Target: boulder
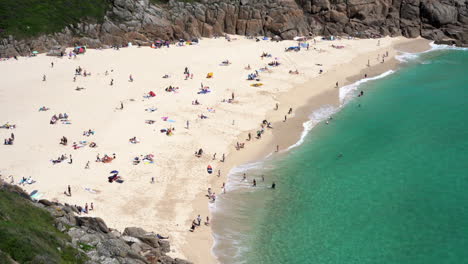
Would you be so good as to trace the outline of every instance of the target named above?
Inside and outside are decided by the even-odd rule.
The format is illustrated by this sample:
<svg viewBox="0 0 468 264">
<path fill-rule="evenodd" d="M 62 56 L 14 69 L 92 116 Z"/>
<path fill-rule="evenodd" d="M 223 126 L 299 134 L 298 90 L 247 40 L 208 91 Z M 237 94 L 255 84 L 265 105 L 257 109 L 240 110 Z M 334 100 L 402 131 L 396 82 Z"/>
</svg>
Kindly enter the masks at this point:
<svg viewBox="0 0 468 264">
<path fill-rule="evenodd" d="M 138 237 L 146 235 L 148 232 L 141 228 L 137 227 L 129 227 L 125 228 L 123 233 L 121 234 L 125 236 Z"/>
<path fill-rule="evenodd" d="M 88 227 L 88 228 L 96 231 L 105 233 L 109 233 L 110 230 L 109 229 L 105 223 L 101 218 L 87 217 L 78 217 L 77 220 L 77 225 L 81 227 Z"/>
</svg>

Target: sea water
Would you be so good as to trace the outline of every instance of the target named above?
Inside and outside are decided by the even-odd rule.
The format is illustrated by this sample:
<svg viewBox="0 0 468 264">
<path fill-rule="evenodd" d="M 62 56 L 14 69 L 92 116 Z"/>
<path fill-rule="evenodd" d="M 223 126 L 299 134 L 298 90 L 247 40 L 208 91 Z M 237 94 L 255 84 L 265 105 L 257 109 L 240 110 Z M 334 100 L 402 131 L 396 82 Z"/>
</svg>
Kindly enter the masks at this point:
<svg viewBox="0 0 468 264">
<path fill-rule="evenodd" d="M 226 194 L 220 195 L 214 209 L 213 229 L 216 242 L 213 251 L 221 263 L 321 263 L 370 263 L 413 264 L 468 263 L 468 50 L 438 50 L 411 58 L 402 68 L 384 78 L 360 84 L 355 90 L 364 92 L 364 96 L 353 98 L 328 123 L 320 122 L 302 139 L 302 143 L 283 155 L 273 155 L 267 160 L 236 168 L 229 177 Z M 257 187 L 251 187 L 253 178 L 257 179 Z M 247 175 L 248 181 L 242 181 L 243 172 Z M 276 183 L 276 189 L 271 189 L 272 181 Z"/>
</svg>

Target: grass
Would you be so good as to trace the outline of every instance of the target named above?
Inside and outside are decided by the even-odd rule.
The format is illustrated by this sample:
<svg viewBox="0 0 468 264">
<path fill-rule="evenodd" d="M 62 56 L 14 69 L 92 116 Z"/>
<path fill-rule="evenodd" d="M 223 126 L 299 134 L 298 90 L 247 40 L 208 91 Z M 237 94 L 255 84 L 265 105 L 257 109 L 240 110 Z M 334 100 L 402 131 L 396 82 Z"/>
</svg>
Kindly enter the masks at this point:
<svg viewBox="0 0 468 264">
<path fill-rule="evenodd" d="M 0 0 L 0 38 L 12 35 L 19 39 L 37 36 L 41 34 L 58 32 L 65 28 L 68 24 L 74 24 L 83 20 L 94 22 L 102 22 L 106 11 L 110 5 L 108 0 Z"/>
<path fill-rule="evenodd" d="M 74 248 L 65 244 L 70 241 L 70 237 L 56 229 L 54 225 L 54 219 L 48 212 L 33 205 L 27 200 L 19 196 L 18 194 L 0 190 L 0 252 L 8 254 L 11 258 L 20 263 L 58 263 L 69 264 L 76 263 L 80 264 L 85 262 L 87 257 Z M 0 253 L 0 261 L 2 257 Z"/>
<path fill-rule="evenodd" d="M 83 243 L 79 242 L 81 243 L 78 243 L 79 247 L 84 251 L 87 252 L 95 249 L 97 247 L 87 244 Z"/>
</svg>

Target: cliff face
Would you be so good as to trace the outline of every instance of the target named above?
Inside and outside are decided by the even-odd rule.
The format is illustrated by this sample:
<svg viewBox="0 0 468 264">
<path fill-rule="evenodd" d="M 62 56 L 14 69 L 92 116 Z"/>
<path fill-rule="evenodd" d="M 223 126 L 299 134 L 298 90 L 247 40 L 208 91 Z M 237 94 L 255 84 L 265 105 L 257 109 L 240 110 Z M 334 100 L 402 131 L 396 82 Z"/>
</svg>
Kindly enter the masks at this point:
<svg viewBox="0 0 468 264">
<path fill-rule="evenodd" d="M 225 33 L 254 36 L 256 35 L 279 36 L 284 39 L 290 39 L 296 36 L 312 34 L 317 35 L 349 35 L 359 37 L 371 37 L 384 35 L 414 37 L 420 36 L 442 42 L 464 46 L 468 45 L 468 0 L 286 0 L 200 0 L 188 3 L 171 0 L 166 4 L 154 5 L 147 0 L 110 0 L 110 6 L 102 24 L 91 24 L 84 22 L 69 26 L 61 32 L 31 40 L 16 40 L 12 37 L 0 41 L 0 56 L 28 53 L 32 50 L 45 50 L 55 45 L 64 45 L 85 44 L 91 47 L 106 45 L 122 44 L 129 41 L 138 42 L 147 42 L 157 39 L 173 39 L 197 37 L 208 37 Z"/>
</svg>

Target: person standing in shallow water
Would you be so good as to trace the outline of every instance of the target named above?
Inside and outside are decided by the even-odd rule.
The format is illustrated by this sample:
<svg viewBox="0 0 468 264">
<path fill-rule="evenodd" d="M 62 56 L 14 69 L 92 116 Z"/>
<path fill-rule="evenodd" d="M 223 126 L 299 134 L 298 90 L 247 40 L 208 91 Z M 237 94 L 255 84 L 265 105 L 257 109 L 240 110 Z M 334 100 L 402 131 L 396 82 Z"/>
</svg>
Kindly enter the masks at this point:
<svg viewBox="0 0 468 264">
<path fill-rule="evenodd" d="M 253 187 L 256 187 L 257 184 L 255 179 L 253 179 Z"/>
<path fill-rule="evenodd" d="M 275 182 L 273 182 L 271 188 L 274 189 L 275 189 L 276 185 Z"/>
</svg>

